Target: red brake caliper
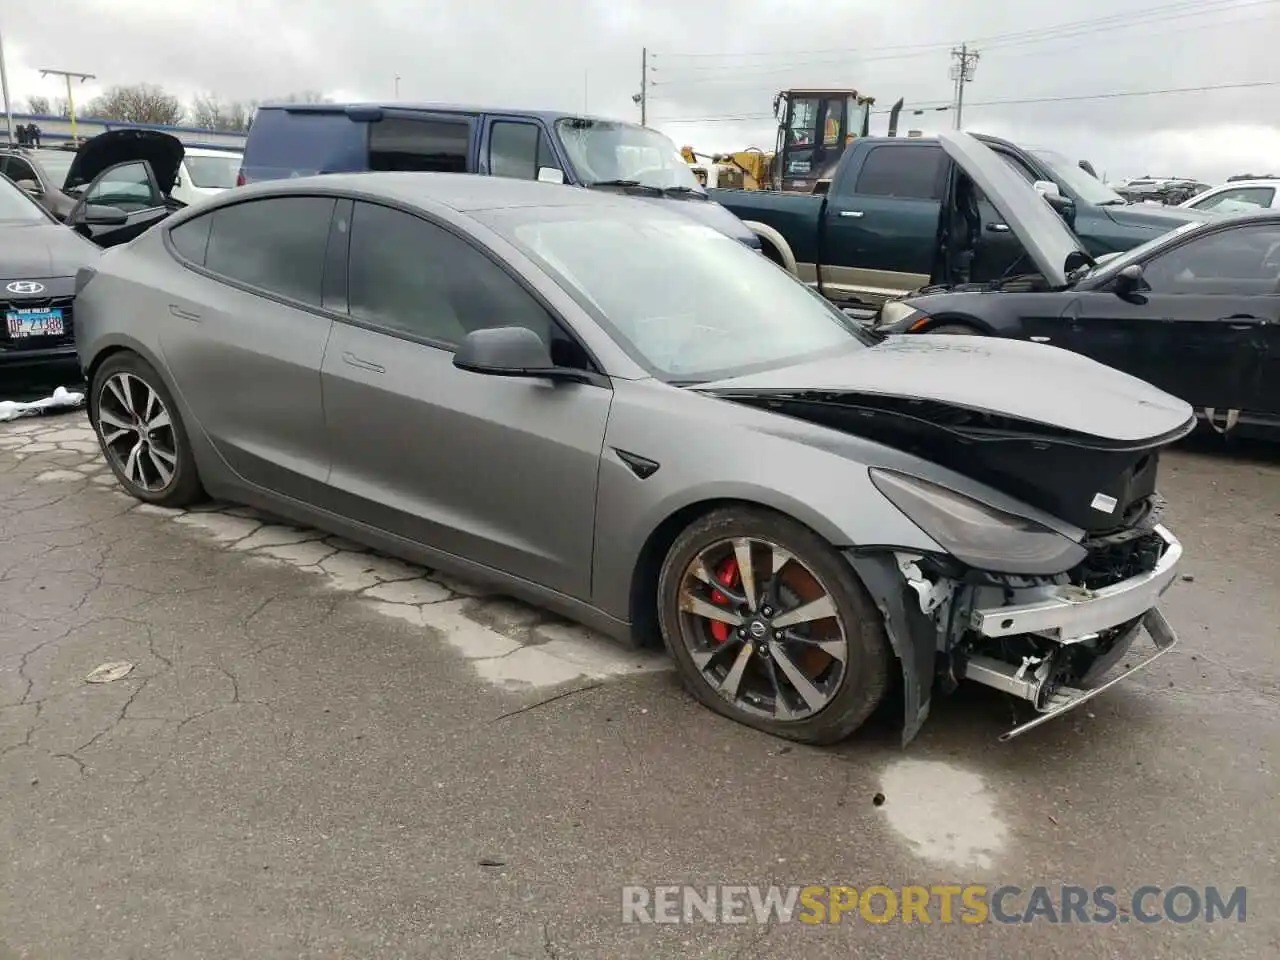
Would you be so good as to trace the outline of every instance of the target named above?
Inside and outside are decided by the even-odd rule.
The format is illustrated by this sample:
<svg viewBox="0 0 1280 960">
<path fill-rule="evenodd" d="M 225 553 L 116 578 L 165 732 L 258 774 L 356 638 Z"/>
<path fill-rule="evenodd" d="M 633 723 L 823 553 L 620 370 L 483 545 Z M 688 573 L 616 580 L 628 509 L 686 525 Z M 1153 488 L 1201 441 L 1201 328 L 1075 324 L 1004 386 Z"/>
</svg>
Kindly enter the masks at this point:
<svg viewBox="0 0 1280 960">
<path fill-rule="evenodd" d="M 738 584 L 739 578 L 739 569 L 735 557 L 729 557 L 715 573 L 715 577 L 722 585 L 732 588 Z M 710 624 L 710 631 L 716 642 L 722 643 L 729 639 L 731 628 L 729 624 L 716 621 Z M 719 591 L 712 589 L 710 597 L 711 601 L 716 604 L 728 604 L 730 599 Z"/>
</svg>

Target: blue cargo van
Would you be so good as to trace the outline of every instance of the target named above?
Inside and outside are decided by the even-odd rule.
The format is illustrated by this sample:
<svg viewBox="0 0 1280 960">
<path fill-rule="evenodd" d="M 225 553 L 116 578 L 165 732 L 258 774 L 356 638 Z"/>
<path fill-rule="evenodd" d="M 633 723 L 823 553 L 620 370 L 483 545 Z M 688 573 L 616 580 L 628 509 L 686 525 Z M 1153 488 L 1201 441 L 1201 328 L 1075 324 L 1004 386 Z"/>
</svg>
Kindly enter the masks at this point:
<svg viewBox="0 0 1280 960">
<path fill-rule="evenodd" d="M 761 242 L 752 229 L 707 195 L 673 143 L 663 134 L 636 124 L 551 111 L 518 111 L 417 104 L 289 104 L 262 105 L 256 112 L 247 138 L 238 184 L 327 173 L 378 171 L 434 171 L 523 178 L 619 192 L 650 202 L 679 206 L 691 217 L 758 250 Z"/>
</svg>

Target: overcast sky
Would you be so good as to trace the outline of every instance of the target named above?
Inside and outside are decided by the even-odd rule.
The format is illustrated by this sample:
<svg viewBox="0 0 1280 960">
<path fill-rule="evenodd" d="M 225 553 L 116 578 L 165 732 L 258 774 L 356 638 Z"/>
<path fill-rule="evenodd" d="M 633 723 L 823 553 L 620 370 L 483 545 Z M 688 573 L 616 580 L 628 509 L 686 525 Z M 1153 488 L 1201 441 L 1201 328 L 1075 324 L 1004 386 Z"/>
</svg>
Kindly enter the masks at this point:
<svg viewBox="0 0 1280 960">
<path fill-rule="evenodd" d="M 1215 183 L 1236 172 L 1280 172 L 1280 0 L 1081 0 L 1056 6 L 1013 0 L 821 0 L 737 0 L 731 3 L 672 0 L 493 0 L 460 4 L 438 0 L 66 0 L 0 2 L 0 24 L 14 109 L 23 109 L 28 95 L 64 96 L 60 79 L 39 77 L 40 67 L 83 71 L 99 78 L 76 88 L 78 102 L 114 84 L 156 83 L 185 98 L 211 92 L 227 99 L 268 98 L 301 89 L 317 89 L 337 99 L 394 99 L 398 74 L 400 98 L 500 106 L 565 108 L 637 120 L 642 48 L 650 50 L 649 123 L 705 152 L 774 144 L 771 98 L 787 86 L 856 87 L 886 109 L 900 96 L 907 100 L 900 126 L 932 130 L 952 125 L 950 112 L 911 116 L 912 106 L 947 104 L 954 90 L 948 75 L 950 46 L 968 40 L 981 54 L 973 83 L 967 85 L 963 127 L 1088 159 L 1111 180 L 1143 174 L 1193 176 Z M 1270 86 L 1148 96 L 1000 105 L 989 103 L 1262 82 Z M 887 117 L 876 115 L 872 132 L 883 133 Z"/>
</svg>

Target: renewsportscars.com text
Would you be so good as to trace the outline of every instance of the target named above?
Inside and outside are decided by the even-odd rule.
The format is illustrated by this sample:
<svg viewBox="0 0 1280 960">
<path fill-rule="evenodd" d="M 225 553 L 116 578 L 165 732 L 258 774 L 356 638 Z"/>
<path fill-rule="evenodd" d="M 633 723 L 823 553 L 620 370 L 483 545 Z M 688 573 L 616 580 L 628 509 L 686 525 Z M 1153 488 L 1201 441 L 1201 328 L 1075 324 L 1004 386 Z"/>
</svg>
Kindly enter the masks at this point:
<svg viewBox="0 0 1280 960">
<path fill-rule="evenodd" d="M 707 886 L 626 886 L 622 892 L 623 923 L 743 923 L 796 922 L 815 925 L 850 922 L 935 924 L 1032 923 L 1071 924 L 1238 922 L 1246 921 L 1246 888 L 1178 886 L 1141 885 L 1124 894 L 1112 886 L 1032 886 L 946 885 L 890 887 L 881 884 L 864 887 L 820 885 L 794 886 L 719 885 Z"/>
</svg>

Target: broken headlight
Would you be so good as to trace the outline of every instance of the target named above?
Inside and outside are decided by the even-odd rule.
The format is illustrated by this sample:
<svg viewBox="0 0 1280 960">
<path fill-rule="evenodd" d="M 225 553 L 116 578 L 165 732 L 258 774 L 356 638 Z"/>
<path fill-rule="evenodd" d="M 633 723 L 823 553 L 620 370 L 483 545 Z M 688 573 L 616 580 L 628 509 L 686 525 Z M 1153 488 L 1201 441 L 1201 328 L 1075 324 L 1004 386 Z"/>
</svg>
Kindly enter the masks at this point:
<svg viewBox="0 0 1280 960">
<path fill-rule="evenodd" d="M 1004 512 L 942 486 L 904 474 L 872 468 L 869 475 L 876 488 L 927 534 L 958 560 L 971 567 L 996 573 L 1035 575 L 1051 575 L 1069 570 L 1084 559 L 1087 551 L 1081 545 L 1033 521 Z"/>
</svg>

